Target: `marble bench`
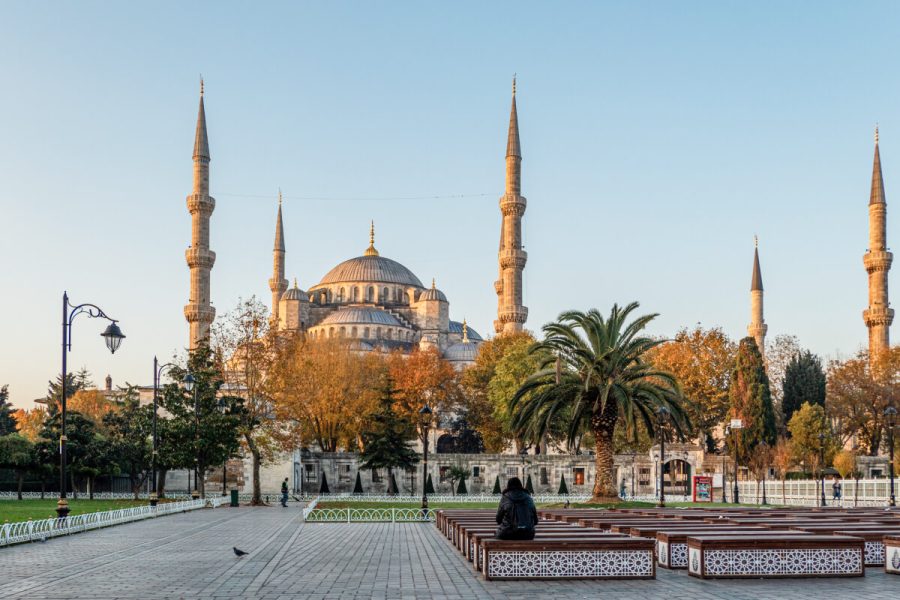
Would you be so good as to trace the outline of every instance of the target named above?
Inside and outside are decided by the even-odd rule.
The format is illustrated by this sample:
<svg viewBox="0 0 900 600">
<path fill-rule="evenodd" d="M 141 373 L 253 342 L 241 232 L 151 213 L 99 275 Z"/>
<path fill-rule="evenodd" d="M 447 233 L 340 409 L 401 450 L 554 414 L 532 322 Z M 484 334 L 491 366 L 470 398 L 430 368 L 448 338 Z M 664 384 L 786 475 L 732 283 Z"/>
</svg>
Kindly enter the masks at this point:
<svg viewBox="0 0 900 600">
<path fill-rule="evenodd" d="M 900 535 L 889 535 L 883 537 L 883 545 L 885 553 L 885 572 L 893 574 L 900 575 Z"/>
</svg>

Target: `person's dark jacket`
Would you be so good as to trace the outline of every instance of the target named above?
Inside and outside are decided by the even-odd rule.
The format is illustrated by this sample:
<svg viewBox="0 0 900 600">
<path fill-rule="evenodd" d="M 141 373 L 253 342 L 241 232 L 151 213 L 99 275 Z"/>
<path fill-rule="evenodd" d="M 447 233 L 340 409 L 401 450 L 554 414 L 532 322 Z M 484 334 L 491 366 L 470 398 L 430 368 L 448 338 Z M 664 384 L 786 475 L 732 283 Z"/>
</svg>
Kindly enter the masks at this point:
<svg viewBox="0 0 900 600">
<path fill-rule="evenodd" d="M 538 519 L 534 503 L 530 495 L 524 490 L 514 490 L 505 492 L 502 496 L 495 520 L 499 526 L 496 535 L 499 539 L 533 539 Z"/>
</svg>

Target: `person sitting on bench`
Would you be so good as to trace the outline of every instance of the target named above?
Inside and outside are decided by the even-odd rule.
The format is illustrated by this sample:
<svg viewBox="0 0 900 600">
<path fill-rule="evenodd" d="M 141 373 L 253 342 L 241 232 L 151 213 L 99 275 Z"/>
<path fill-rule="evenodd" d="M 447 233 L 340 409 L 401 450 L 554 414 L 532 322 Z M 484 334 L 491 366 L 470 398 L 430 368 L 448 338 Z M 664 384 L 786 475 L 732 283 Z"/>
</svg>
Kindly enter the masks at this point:
<svg viewBox="0 0 900 600">
<path fill-rule="evenodd" d="M 532 540 L 535 536 L 535 529 L 538 519 L 534 503 L 530 495 L 524 488 L 519 478 L 514 477 L 509 480 L 506 488 L 503 492 L 496 517 L 496 521 L 499 526 L 496 535 L 497 539 L 512 540 Z"/>
</svg>

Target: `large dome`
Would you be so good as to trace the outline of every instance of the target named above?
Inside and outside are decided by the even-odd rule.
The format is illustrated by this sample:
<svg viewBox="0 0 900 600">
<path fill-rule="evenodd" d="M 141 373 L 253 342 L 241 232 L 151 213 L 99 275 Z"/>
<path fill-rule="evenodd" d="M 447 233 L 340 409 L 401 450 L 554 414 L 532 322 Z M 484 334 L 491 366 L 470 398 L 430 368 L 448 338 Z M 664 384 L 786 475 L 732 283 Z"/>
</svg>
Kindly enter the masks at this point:
<svg viewBox="0 0 900 600">
<path fill-rule="evenodd" d="M 317 325 L 319 326 L 341 324 L 351 324 L 376 325 L 398 327 L 405 327 L 402 323 L 390 313 L 377 308 L 361 306 L 352 306 L 340 309 L 330 314 Z"/>
<path fill-rule="evenodd" d="M 322 285 L 349 282 L 373 282 L 406 285 L 424 288 L 421 282 L 409 269 L 395 261 L 378 255 L 368 255 L 350 259 L 339 264 L 328 272 L 317 285 Z"/>
</svg>

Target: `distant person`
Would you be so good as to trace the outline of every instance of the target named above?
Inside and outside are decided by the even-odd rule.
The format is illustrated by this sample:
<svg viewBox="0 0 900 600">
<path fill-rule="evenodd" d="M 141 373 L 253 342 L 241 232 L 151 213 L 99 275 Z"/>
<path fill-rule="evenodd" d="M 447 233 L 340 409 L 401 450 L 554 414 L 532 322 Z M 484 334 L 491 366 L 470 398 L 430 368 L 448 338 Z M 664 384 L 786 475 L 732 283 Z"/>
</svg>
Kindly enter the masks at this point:
<svg viewBox="0 0 900 600">
<path fill-rule="evenodd" d="M 842 485 L 839 479 L 835 475 L 834 481 L 832 486 L 833 496 L 833 500 L 840 500 L 842 493 Z"/>
<path fill-rule="evenodd" d="M 281 487 L 281 503 L 283 507 L 287 507 L 288 495 L 288 478 L 286 477 L 283 481 Z"/>
<path fill-rule="evenodd" d="M 514 477 L 509 480 L 505 490 L 503 491 L 496 517 L 496 521 L 499 526 L 496 535 L 497 539 L 514 540 L 532 540 L 535 536 L 535 528 L 538 522 L 536 510 L 533 500 L 525 489 L 519 478 Z"/>
</svg>

